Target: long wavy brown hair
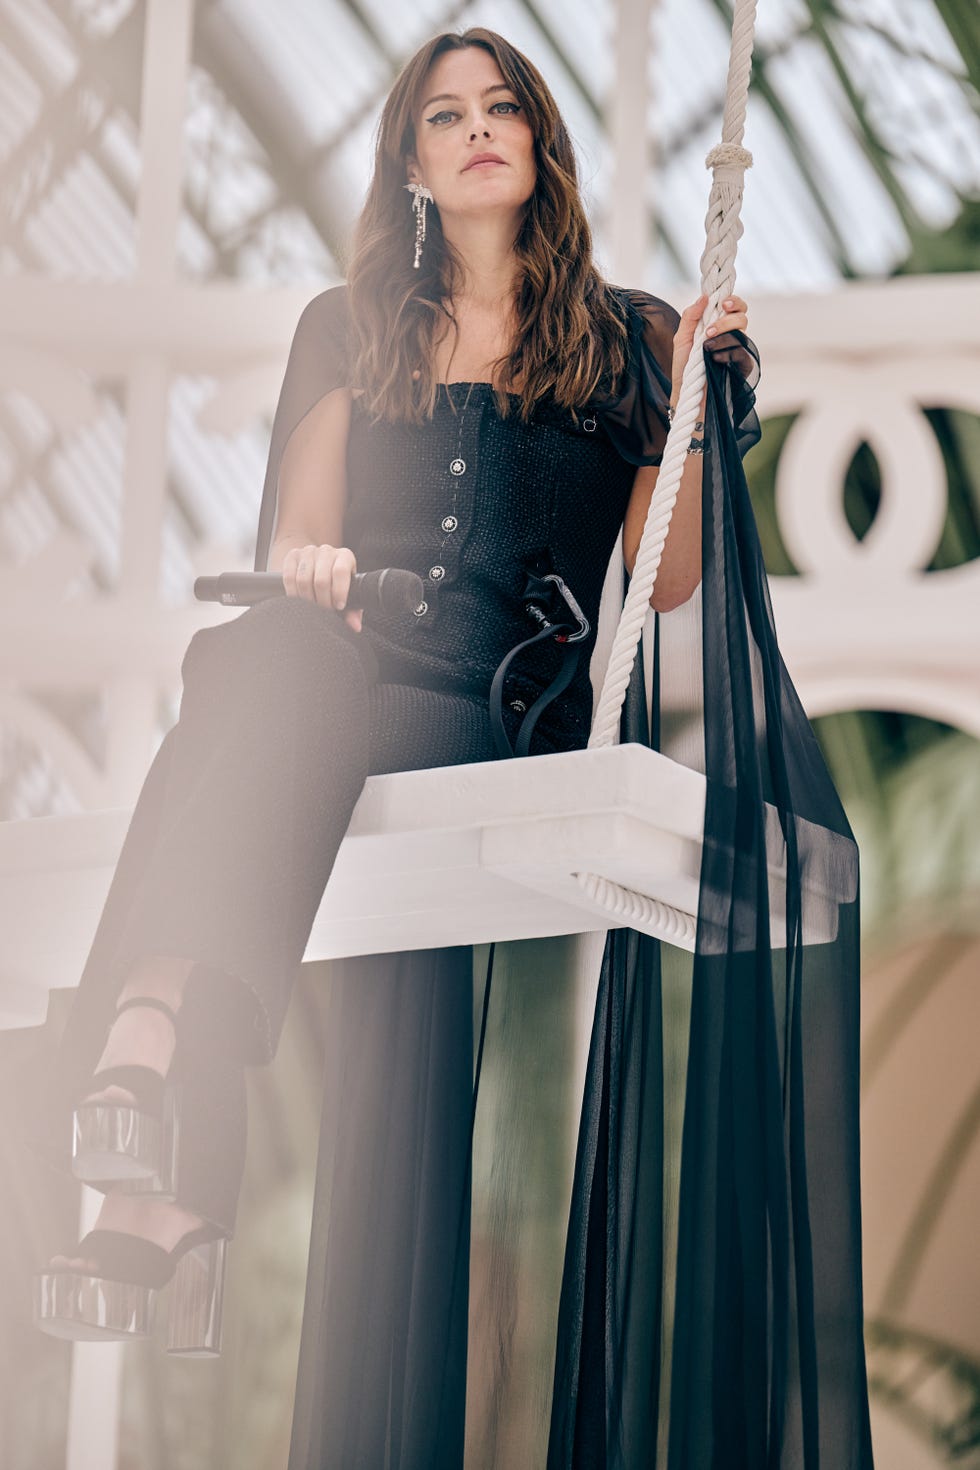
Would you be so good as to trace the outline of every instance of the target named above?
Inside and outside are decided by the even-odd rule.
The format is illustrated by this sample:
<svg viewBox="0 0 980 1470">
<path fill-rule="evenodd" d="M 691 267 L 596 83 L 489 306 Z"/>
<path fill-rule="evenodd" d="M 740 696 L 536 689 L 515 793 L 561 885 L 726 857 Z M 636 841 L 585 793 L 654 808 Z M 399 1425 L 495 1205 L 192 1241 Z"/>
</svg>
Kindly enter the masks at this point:
<svg viewBox="0 0 980 1470">
<path fill-rule="evenodd" d="M 502 416 L 511 410 L 510 390 L 525 422 L 537 401 L 548 398 L 560 408 L 580 409 L 595 392 L 611 390 L 626 365 L 625 309 L 593 264 L 591 232 L 579 192 L 575 157 L 569 134 L 545 81 L 527 57 L 495 32 L 477 26 L 460 33 L 444 33 L 427 42 L 403 68 L 388 97 L 379 125 L 373 179 L 356 229 L 348 272 L 353 378 L 372 417 L 420 423 L 432 414 L 436 399 L 435 346 L 452 317 L 451 305 L 461 266 L 439 227 L 438 210 L 429 204 L 421 268 L 413 267 L 415 225 L 407 183 L 407 159 L 415 152 L 415 119 L 430 66 L 446 51 L 477 46 L 489 52 L 521 105 L 533 133 L 537 180 L 514 247 L 522 268 L 515 302 L 517 327 L 512 352 L 494 364 L 497 405 Z"/>
</svg>

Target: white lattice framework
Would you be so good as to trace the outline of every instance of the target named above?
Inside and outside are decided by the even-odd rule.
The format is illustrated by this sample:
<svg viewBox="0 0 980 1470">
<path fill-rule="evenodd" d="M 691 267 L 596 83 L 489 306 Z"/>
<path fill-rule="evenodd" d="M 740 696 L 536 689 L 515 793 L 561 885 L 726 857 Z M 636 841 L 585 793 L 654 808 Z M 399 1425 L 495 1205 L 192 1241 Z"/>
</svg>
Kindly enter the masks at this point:
<svg viewBox="0 0 980 1470">
<path fill-rule="evenodd" d="M 0 384 L 28 392 L 63 433 L 80 429 L 97 411 L 92 379 L 113 376 L 125 386 L 127 437 L 119 586 L 112 596 L 64 603 L 47 591 L 65 583 L 86 549 L 61 538 L 0 588 L 0 720 L 51 753 L 84 809 L 132 805 L 156 741 L 160 693 L 178 688 L 180 661 L 193 630 L 216 619 L 213 608 L 164 609 L 156 598 L 166 487 L 168 393 L 176 374 L 212 374 L 217 385 L 201 419 L 231 432 L 273 405 L 290 336 L 309 291 L 254 291 L 230 285 L 191 286 L 175 278 L 175 243 L 181 205 L 182 125 L 194 0 L 149 0 L 144 55 L 138 272 L 132 281 L 92 286 L 27 278 L 0 281 Z M 980 283 L 974 277 L 942 277 L 846 285 L 818 297 L 753 297 L 751 330 L 765 364 L 758 400 L 760 414 L 797 413 L 778 467 L 778 513 L 785 543 L 802 576 L 771 579 L 777 628 L 784 656 L 810 715 L 854 708 L 900 709 L 948 722 L 980 736 L 980 566 L 926 574 L 947 510 L 943 460 L 922 410 L 945 405 L 980 414 Z M 115 1348 L 75 1350 L 69 1466 L 74 1470 L 115 1464 L 114 1368 Z M 643 163 L 647 52 L 631 40 L 649 24 L 650 0 L 622 0 L 619 53 L 621 79 L 613 127 L 619 165 L 628 179 Z M 108 746 L 103 766 L 51 719 L 33 690 L 99 688 L 106 696 Z M 862 440 L 874 450 L 882 469 L 881 507 L 867 536 L 858 543 L 843 516 L 843 476 Z M 648 220 L 639 191 L 617 190 L 612 230 L 617 278 L 639 282 Z M 618 547 L 609 570 L 595 674 L 601 673 L 622 596 Z M 678 302 L 698 295 L 693 283 L 675 292 Z"/>
</svg>

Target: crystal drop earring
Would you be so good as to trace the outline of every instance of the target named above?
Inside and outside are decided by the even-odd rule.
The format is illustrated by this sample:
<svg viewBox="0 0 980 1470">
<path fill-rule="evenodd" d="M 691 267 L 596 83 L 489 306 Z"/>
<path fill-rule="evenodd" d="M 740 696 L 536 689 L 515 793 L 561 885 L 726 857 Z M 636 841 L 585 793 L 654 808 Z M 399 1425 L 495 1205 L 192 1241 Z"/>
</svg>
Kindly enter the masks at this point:
<svg viewBox="0 0 980 1470">
<path fill-rule="evenodd" d="M 413 195 L 412 207 L 416 218 L 416 229 L 414 263 L 414 268 L 418 269 L 420 265 L 422 247 L 426 233 L 426 208 L 427 202 L 434 202 L 433 195 L 427 187 L 418 183 L 412 182 L 404 185 Z"/>
</svg>

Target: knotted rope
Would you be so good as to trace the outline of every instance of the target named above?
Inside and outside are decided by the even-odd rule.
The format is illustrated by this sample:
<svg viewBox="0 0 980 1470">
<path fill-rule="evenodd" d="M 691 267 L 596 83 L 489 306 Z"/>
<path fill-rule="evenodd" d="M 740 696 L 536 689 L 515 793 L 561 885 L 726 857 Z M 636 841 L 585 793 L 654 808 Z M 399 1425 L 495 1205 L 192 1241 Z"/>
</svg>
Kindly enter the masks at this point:
<svg viewBox="0 0 980 1470">
<path fill-rule="evenodd" d="M 708 303 L 696 327 L 692 349 L 684 371 L 677 406 L 668 433 L 656 489 L 652 496 L 617 632 L 614 639 L 588 744 L 590 749 L 615 744 L 618 740 L 621 712 L 656 579 L 687 456 L 688 444 L 697 420 L 706 376 L 703 352 L 704 332 L 722 312 L 721 301 L 734 291 L 737 244 L 742 233 L 741 214 L 745 170 L 752 164 L 751 154 L 742 146 L 750 74 L 757 0 L 736 0 L 721 142 L 709 151 L 704 163 L 714 172 L 705 222 L 706 241 L 700 264 L 702 293 L 708 293 Z M 579 882 L 593 903 L 614 913 L 620 922 L 636 921 L 634 927 L 655 927 L 667 937 L 694 936 L 691 916 L 589 873 L 576 873 Z"/>
</svg>

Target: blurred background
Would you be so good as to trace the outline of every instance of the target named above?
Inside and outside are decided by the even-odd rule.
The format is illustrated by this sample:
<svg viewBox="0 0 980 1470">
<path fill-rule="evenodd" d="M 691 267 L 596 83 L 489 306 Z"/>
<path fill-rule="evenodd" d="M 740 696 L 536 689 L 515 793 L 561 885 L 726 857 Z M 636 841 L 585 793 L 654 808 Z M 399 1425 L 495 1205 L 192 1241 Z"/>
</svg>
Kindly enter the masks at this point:
<svg viewBox="0 0 980 1470">
<path fill-rule="evenodd" d="M 432 33 L 479 23 L 503 32 L 541 67 L 573 132 L 603 271 L 683 307 L 695 298 L 709 183 L 703 157 L 719 137 L 732 13 L 729 0 L 277 0 L 0 0 L 0 818 L 5 823 L 133 805 L 155 747 L 178 714 L 180 658 L 193 631 L 219 615 L 191 598 L 195 574 L 250 567 L 271 421 L 289 342 L 303 304 L 343 276 L 346 241 L 364 195 L 379 108 L 401 63 Z M 761 0 L 745 141 L 751 152 L 737 270 L 764 368 L 758 398 L 764 438 L 746 460 L 783 649 L 862 848 L 863 976 L 862 1126 L 867 1342 L 878 1470 L 980 1466 L 980 757 L 980 15 L 975 0 Z M 305 966 L 276 1063 L 251 1076 L 250 1148 L 222 1357 L 213 1363 L 170 1362 L 155 1343 L 75 1348 L 32 1331 L 28 1274 L 77 1230 L 78 1194 L 17 1147 L 12 1076 L 63 1021 L 77 974 L 28 979 L 0 955 L 0 1462 L 5 1470 L 268 1469 L 286 1465 L 309 1235 L 329 965 Z M 547 1073 L 574 1072 L 582 1041 L 568 1025 L 566 950 L 504 946 L 502 1026 L 537 1043 L 485 1084 L 498 1120 Z M 528 1340 L 551 1329 L 535 1319 L 534 1284 L 559 1270 L 569 1160 L 547 1138 L 573 1136 L 575 1087 L 567 1084 L 565 1111 L 537 1122 L 521 1222 L 534 1242 L 520 1307 Z M 249 1283 L 264 1281 L 262 1321 L 249 1307 Z M 539 984 L 517 983 L 531 964 Z"/>
</svg>

